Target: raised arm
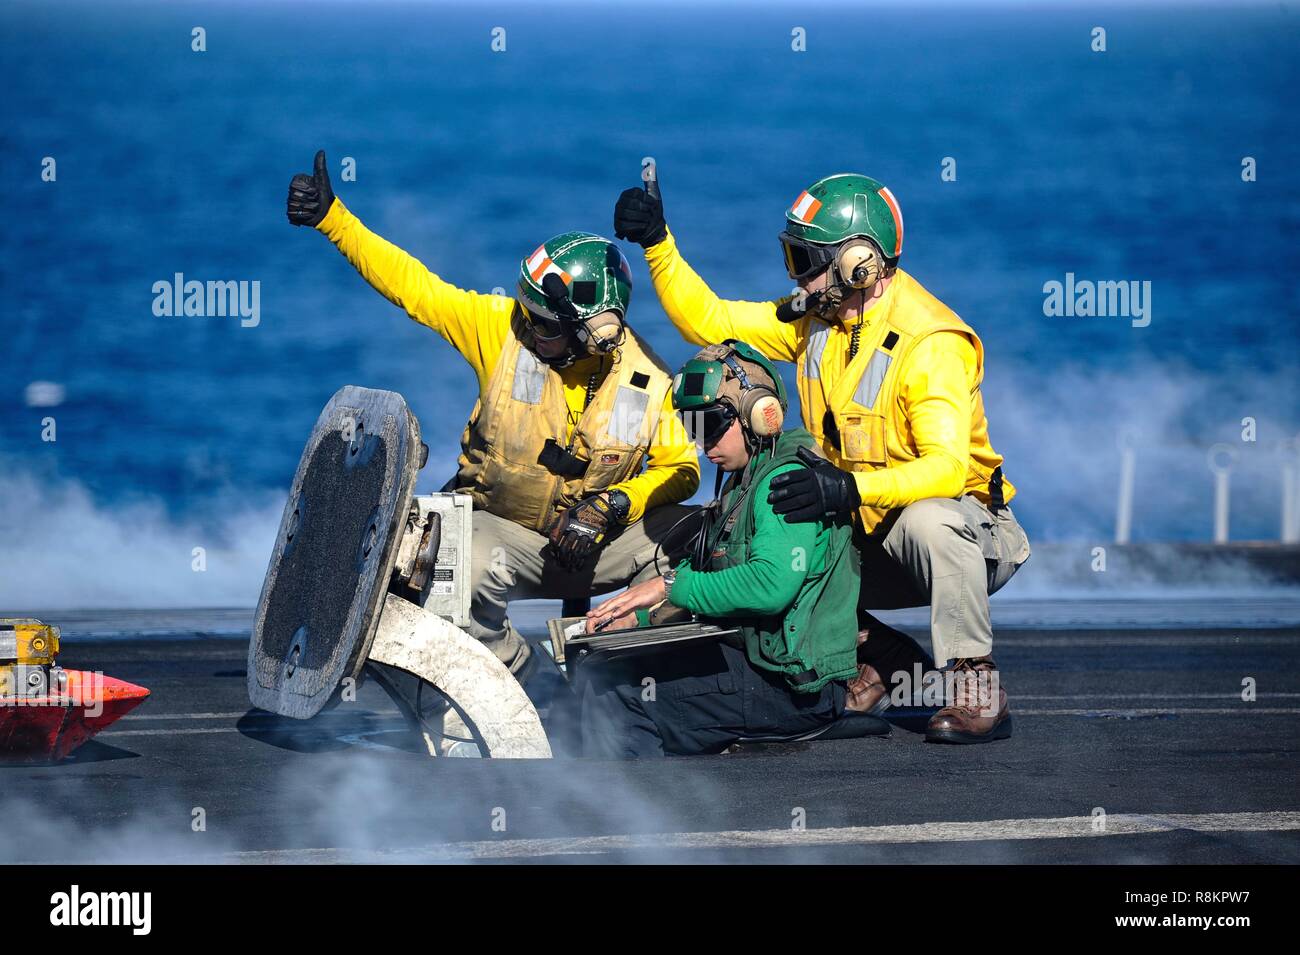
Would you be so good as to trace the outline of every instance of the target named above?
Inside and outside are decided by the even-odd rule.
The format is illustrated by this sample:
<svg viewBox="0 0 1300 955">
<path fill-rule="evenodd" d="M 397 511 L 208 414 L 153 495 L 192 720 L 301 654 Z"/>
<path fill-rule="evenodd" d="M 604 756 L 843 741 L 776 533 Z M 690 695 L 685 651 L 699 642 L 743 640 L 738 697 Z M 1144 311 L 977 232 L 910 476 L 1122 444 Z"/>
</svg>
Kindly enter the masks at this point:
<svg viewBox="0 0 1300 955">
<path fill-rule="evenodd" d="M 758 302 L 720 299 L 682 257 L 670 231 L 662 241 L 646 250 L 646 258 L 657 295 L 670 320 L 687 341 L 701 345 L 721 342 L 729 338 L 746 341 L 772 360 L 795 361 L 798 344 L 796 323 L 783 323 L 776 318 L 778 301 Z"/>
<path fill-rule="evenodd" d="M 682 258 L 664 219 L 662 201 L 654 165 L 647 165 L 646 189 L 628 189 L 620 197 L 615 207 L 614 226 L 616 236 L 643 245 L 656 293 L 669 318 L 686 340 L 695 344 L 713 344 L 731 337 L 746 341 L 774 360 L 794 361 L 798 346 L 797 323 L 782 323 L 777 317 L 778 302 L 727 301 L 720 299 Z"/>
<path fill-rule="evenodd" d="M 418 322 L 432 328 L 461 353 L 480 375 L 496 361 L 508 330 L 514 300 L 504 296 L 486 295 L 461 289 L 441 279 L 413 256 L 368 229 L 332 192 L 323 150 L 316 155 L 314 175 L 295 175 L 290 187 L 287 216 L 294 225 L 309 225 L 326 235 L 372 287 Z"/>
</svg>

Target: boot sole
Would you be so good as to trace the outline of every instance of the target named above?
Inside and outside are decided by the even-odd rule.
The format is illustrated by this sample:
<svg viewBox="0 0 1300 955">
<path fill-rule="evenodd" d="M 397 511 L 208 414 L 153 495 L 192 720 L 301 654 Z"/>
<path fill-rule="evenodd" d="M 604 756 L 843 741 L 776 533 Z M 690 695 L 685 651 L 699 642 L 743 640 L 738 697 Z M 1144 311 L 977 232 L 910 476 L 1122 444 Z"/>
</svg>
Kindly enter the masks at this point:
<svg viewBox="0 0 1300 955">
<path fill-rule="evenodd" d="M 988 733 L 982 734 L 967 733 L 954 730 L 926 730 L 925 742 L 955 744 L 979 744 L 1009 738 L 1012 734 L 1012 720 L 1010 715 Z"/>
</svg>

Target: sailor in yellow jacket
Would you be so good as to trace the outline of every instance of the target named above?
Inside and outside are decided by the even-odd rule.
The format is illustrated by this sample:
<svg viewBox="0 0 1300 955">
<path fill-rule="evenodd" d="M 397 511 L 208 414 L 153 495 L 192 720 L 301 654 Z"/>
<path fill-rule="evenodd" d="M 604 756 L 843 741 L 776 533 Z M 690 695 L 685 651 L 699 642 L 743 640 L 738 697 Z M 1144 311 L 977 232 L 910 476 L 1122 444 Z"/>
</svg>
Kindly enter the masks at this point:
<svg viewBox="0 0 1300 955">
<path fill-rule="evenodd" d="M 698 488 L 699 470 L 695 449 L 672 410 L 670 370 L 624 321 L 631 290 L 630 268 L 616 245 L 590 233 L 567 232 L 548 241 L 523 260 L 516 298 L 462 290 L 442 280 L 409 254 L 367 229 L 332 193 L 323 150 L 316 155 L 314 174 L 294 176 L 288 198 L 288 220 L 320 230 L 376 290 L 450 343 L 472 367 L 478 379 L 479 397 L 465 429 L 453 488 L 474 497 L 470 631 L 524 682 L 536 671 L 530 648 L 508 622 L 508 601 L 536 597 L 579 598 L 607 592 L 656 574 L 656 552 L 672 526 L 690 512 L 680 504 Z"/>
<path fill-rule="evenodd" d="M 622 193 L 615 210 L 615 235 L 642 244 L 657 293 L 668 316 L 688 341 L 699 344 L 742 338 L 773 359 L 795 363 L 804 424 L 817 440 L 828 462 L 774 479 L 770 501 L 792 522 L 853 514 L 862 555 L 860 682 L 882 697 L 887 690 L 879 674 L 910 673 L 916 646 L 869 616 L 868 610 L 928 604 L 931 608 L 933 658 L 940 667 L 951 661 L 953 693 L 927 729 L 927 739 L 946 742 L 982 742 L 1010 735 L 1009 712 L 993 660 L 989 598 L 1029 556 L 1027 539 L 1008 506 L 1016 490 L 1002 475 L 1002 458 L 991 447 L 981 395 L 984 349 L 976 332 L 898 266 L 904 225 L 897 201 L 886 187 L 864 175 L 840 174 L 821 179 L 794 199 L 780 237 L 788 274 L 798 285 L 792 297 L 772 302 L 722 301 L 686 263 L 666 225 L 657 183 Z"/>
</svg>

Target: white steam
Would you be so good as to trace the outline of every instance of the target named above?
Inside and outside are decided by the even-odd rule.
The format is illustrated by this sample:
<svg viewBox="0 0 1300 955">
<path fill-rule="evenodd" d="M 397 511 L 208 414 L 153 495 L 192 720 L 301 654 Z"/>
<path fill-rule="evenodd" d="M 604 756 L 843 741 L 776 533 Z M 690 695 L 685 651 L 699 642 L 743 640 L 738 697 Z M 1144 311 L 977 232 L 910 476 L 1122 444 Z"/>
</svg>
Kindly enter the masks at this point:
<svg viewBox="0 0 1300 955">
<path fill-rule="evenodd" d="M 1268 585 L 1254 569 L 1238 562 L 1189 566 L 1195 577 L 1129 564 L 1119 575 L 1097 576 L 1090 566 L 1090 547 L 1110 544 L 1115 528 L 1121 437 L 1132 439 L 1137 453 L 1133 517 L 1133 541 L 1209 541 L 1213 524 L 1214 479 L 1206 459 L 1212 446 L 1225 443 L 1236 453 L 1231 482 L 1231 538 L 1279 540 L 1286 464 L 1296 461 L 1299 426 L 1295 378 L 1284 374 L 1208 375 L 1151 366 L 1138 373 L 1067 368 L 1006 368 L 992 362 L 983 388 L 994 446 L 1006 457 L 1006 472 L 1020 492 L 1014 507 L 1035 546 L 1055 542 L 1057 553 L 1044 546 L 1008 590 L 1017 595 L 1041 597 L 1116 587 L 1124 581 L 1142 587 Z M 0 609 L 250 607 L 256 602 L 283 506 L 283 492 L 267 489 L 202 504 L 220 520 L 175 519 L 157 502 L 104 506 L 73 480 L 41 481 L 10 464 L 0 476 Z"/>
<path fill-rule="evenodd" d="M 98 504 L 81 484 L 72 481 L 44 482 L 28 475 L 11 471 L 0 478 L 0 523 L 4 544 L 0 549 L 0 609 L 243 607 L 255 605 L 278 527 L 284 500 L 270 492 L 225 505 L 217 529 L 171 519 L 160 502 L 138 503 L 106 508 Z"/>
</svg>

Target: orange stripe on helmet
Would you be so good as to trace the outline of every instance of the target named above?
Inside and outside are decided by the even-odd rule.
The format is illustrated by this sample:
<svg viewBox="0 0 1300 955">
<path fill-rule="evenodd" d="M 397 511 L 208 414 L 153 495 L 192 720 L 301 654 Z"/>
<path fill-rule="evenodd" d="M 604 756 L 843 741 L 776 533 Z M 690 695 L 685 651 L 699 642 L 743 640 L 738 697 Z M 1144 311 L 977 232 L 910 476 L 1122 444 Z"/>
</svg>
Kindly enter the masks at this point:
<svg viewBox="0 0 1300 955">
<path fill-rule="evenodd" d="M 527 258 L 527 267 L 532 278 L 536 281 L 539 273 L 551 262 L 550 257 L 546 255 L 545 245 L 539 247 Z"/>
<path fill-rule="evenodd" d="M 566 286 L 572 282 L 572 276 L 561 268 L 547 255 L 544 246 L 538 249 L 527 261 L 530 276 L 534 282 L 540 284 L 545 275 L 553 272 L 559 275 Z"/>
<path fill-rule="evenodd" d="M 813 198 L 805 189 L 796 199 L 791 208 L 792 213 L 804 222 L 808 223 L 812 221 L 822 206 L 822 201 Z"/>
<path fill-rule="evenodd" d="M 891 212 L 895 222 L 896 232 L 896 247 L 890 256 L 895 257 L 900 256 L 904 229 L 902 216 L 898 203 L 888 188 L 882 186 L 879 191 L 879 195 L 884 199 Z"/>
</svg>

